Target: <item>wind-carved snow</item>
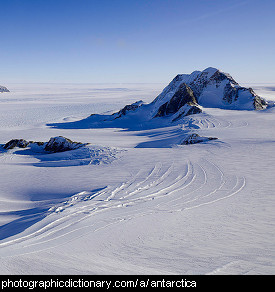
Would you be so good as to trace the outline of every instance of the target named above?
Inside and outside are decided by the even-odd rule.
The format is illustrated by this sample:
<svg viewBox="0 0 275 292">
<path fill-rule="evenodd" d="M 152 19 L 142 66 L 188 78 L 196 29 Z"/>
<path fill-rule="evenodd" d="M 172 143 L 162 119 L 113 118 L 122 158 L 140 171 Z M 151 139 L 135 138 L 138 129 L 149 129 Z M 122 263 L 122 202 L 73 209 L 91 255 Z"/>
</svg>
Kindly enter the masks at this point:
<svg viewBox="0 0 275 292">
<path fill-rule="evenodd" d="M 74 232 L 78 236 L 87 232 L 94 232 L 107 226 L 149 214 L 156 213 L 163 213 L 180 212 L 211 204 L 228 198 L 241 192 L 245 185 L 245 178 L 225 174 L 217 165 L 205 159 L 192 162 L 187 160 L 184 165 L 176 166 L 176 164 L 165 166 L 160 163 L 155 164 L 152 169 L 142 169 L 131 179 L 116 186 L 107 186 L 95 192 L 85 191 L 80 192 L 63 202 L 49 208 L 45 213 L 48 219 L 46 224 L 34 231 L 21 237 L 0 243 L 0 247 L 4 247 L 20 243 L 24 243 L 22 248 L 26 251 L 30 249 L 35 250 L 43 249 L 44 244 L 47 243 L 47 247 L 54 246 L 60 237 L 71 237 Z M 107 219 L 101 222 L 100 215 L 103 213 L 110 214 Z M 86 222 L 82 231 L 77 227 L 80 222 Z M 126 209 L 114 214 L 111 213 L 117 209 Z M 93 216 L 92 222 L 88 219 Z"/>
</svg>

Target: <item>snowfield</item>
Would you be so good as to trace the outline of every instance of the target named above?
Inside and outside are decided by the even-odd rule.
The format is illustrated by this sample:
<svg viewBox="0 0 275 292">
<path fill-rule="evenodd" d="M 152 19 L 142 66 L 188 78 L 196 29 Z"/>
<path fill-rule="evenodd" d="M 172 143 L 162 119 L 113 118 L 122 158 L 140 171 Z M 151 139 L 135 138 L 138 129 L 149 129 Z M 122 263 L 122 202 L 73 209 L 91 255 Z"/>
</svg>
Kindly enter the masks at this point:
<svg viewBox="0 0 275 292">
<path fill-rule="evenodd" d="M 213 108 L 202 108 L 202 113 L 187 116 L 177 124 L 168 126 L 135 128 L 128 130 L 118 126 L 99 128 L 91 128 L 84 120 L 92 114 L 111 113 L 139 100 L 150 102 L 164 89 L 164 84 L 6 84 L 10 91 L 0 93 L 0 274 L 275 274 L 275 201 L 274 197 L 275 181 L 275 106 L 262 111 L 228 110 Z M 75 141 L 83 142 L 86 146 L 64 152 L 48 153 L 33 144 L 25 148 L 4 149 L 3 145 L 12 139 L 24 139 L 28 141 L 46 141 L 61 135 Z M 260 97 L 275 101 L 274 85 L 250 85 Z M 200 137 L 214 137 L 218 139 L 190 145 L 181 145 L 187 134 L 197 133 Z"/>
</svg>

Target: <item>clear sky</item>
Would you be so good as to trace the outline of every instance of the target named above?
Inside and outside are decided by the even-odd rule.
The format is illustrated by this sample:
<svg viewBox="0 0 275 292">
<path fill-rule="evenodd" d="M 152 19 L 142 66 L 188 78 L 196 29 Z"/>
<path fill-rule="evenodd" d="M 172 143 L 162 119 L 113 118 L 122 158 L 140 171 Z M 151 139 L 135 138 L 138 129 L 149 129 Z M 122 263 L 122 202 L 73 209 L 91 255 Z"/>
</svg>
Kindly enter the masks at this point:
<svg viewBox="0 0 275 292">
<path fill-rule="evenodd" d="M 85 83 L 112 82 L 116 83 L 133 82 L 160 82 L 168 83 L 177 73 L 190 73 L 195 70 L 202 70 L 208 67 L 216 67 L 231 74 L 238 82 L 262 82 L 275 83 L 275 0 L 76 0 L 0 0 L 0 84 L 15 82 L 66 82 Z"/>
</svg>

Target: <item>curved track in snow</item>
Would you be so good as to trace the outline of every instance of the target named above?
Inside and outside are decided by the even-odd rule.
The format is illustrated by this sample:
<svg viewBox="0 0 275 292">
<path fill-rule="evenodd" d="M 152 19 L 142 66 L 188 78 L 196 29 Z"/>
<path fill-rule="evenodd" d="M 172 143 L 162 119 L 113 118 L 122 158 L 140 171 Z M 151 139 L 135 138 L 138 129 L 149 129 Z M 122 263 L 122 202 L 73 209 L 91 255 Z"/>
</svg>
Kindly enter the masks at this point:
<svg viewBox="0 0 275 292">
<path fill-rule="evenodd" d="M 208 205 L 228 198 L 240 192 L 245 186 L 245 178 L 225 174 L 217 165 L 206 159 L 202 158 L 197 161 L 187 161 L 183 164 L 172 163 L 168 166 L 158 162 L 151 168 L 142 169 L 130 179 L 115 186 L 110 185 L 96 192 L 83 191 L 76 194 L 69 199 L 48 209 L 42 215 L 46 217 L 20 235 L 13 238 L 8 238 L 0 244 L 1 249 L 16 247 L 17 253 L 22 254 L 50 248 L 50 247 L 62 244 L 80 237 L 87 233 L 95 232 L 114 224 L 148 214 L 158 212 L 179 212 Z"/>
<path fill-rule="evenodd" d="M 240 120 L 230 121 L 226 119 L 219 117 L 215 117 L 211 115 L 205 114 L 201 114 L 203 115 L 193 115 L 192 117 L 188 117 L 188 118 L 183 124 L 183 128 L 192 129 L 194 130 L 199 129 L 223 128 L 240 128 L 249 126 L 247 121 Z"/>
</svg>

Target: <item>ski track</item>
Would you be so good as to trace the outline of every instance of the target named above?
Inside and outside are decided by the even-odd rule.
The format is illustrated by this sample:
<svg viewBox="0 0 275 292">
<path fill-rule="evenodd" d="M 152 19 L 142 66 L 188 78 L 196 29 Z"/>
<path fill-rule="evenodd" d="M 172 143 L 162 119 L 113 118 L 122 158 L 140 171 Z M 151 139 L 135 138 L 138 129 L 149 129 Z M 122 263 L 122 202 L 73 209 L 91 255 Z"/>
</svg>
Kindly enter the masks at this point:
<svg viewBox="0 0 275 292">
<path fill-rule="evenodd" d="M 38 228 L 32 232 L 0 243 L 1 248 L 12 246 L 22 254 L 39 250 L 47 249 L 53 246 L 61 245 L 57 240 L 65 236 L 67 239 L 61 242 L 67 242 L 83 236 L 87 233 L 96 232 L 111 225 L 127 220 L 157 212 L 180 212 L 208 205 L 228 198 L 239 193 L 245 186 L 245 178 L 226 174 L 214 163 L 204 158 L 197 161 L 186 161 L 184 165 L 176 165 L 176 162 L 166 165 L 157 162 L 151 169 L 142 169 L 135 175 L 127 181 L 115 186 L 107 186 L 99 191 L 95 192 L 83 191 L 76 194 L 69 199 L 48 209 L 44 215 L 47 215 L 40 223 Z M 106 212 L 113 212 L 106 217 L 102 216 Z M 123 211 L 115 212 L 121 208 L 125 208 Z M 93 220 L 88 219 L 93 216 Z M 144 204 L 150 204 L 145 207 Z"/>
<path fill-rule="evenodd" d="M 239 128 L 246 127 L 249 125 L 247 121 L 239 121 L 241 120 L 235 121 L 229 121 L 221 118 L 217 118 L 209 115 L 206 116 L 201 117 L 192 117 L 187 120 L 183 125 L 184 127 L 197 129 L 201 129 L 222 128 Z"/>
</svg>

